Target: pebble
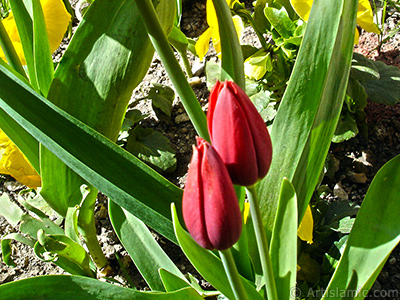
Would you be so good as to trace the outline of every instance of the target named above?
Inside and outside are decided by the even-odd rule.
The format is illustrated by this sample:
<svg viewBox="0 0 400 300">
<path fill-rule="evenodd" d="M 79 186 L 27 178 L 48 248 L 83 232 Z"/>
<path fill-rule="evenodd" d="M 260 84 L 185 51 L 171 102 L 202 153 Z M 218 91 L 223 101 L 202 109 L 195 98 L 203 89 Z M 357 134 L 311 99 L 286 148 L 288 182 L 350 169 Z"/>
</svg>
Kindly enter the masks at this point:
<svg viewBox="0 0 400 300">
<path fill-rule="evenodd" d="M 4 183 L 4 187 L 9 191 L 16 191 L 24 188 L 25 187 L 24 185 L 17 181 L 7 181 L 5 182 Z"/>
<path fill-rule="evenodd" d="M 341 182 L 338 182 L 334 187 L 333 192 L 334 196 L 338 197 L 340 201 L 341 200 L 344 201 L 349 199 L 349 197 L 347 193 L 343 187 Z"/>
<path fill-rule="evenodd" d="M 348 180 L 350 180 L 352 182 L 362 184 L 366 183 L 368 179 L 365 173 L 359 173 L 351 172 L 352 171 L 348 172 L 346 176 Z"/>
<path fill-rule="evenodd" d="M 194 63 L 193 62 L 192 71 L 194 76 L 200 76 L 204 71 L 205 67 L 204 60 L 202 63 L 200 60 L 196 59 Z"/>
<path fill-rule="evenodd" d="M 201 85 L 201 83 L 202 83 L 200 78 L 196 76 L 194 77 L 193 77 L 188 80 L 190 85 L 193 87 L 197 87 Z"/>
<path fill-rule="evenodd" d="M 185 113 L 184 113 L 177 115 L 175 118 L 175 123 L 178 124 L 185 122 L 190 120 L 188 115 Z"/>
</svg>

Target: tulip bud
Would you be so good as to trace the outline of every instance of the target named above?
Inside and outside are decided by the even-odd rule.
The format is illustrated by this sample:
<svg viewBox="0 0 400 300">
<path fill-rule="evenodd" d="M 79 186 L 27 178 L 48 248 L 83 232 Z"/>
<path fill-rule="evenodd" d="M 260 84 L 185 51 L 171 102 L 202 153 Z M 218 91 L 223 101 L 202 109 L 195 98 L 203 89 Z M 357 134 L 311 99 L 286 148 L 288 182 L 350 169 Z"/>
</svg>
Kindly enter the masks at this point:
<svg viewBox="0 0 400 300">
<path fill-rule="evenodd" d="M 191 161 L 188 173 L 187 180 L 183 195 L 183 216 L 187 229 L 195 241 L 204 248 L 209 249 L 225 250 L 231 247 L 240 238 L 242 227 L 242 220 L 238 202 L 231 180 L 224 164 L 218 154 L 209 143 L 200 138 L 197 138 L 197 148 L 193 146 L 194 152 Z"/>
<path fill-rule="evenodd" d="M 217 82 L 210 94 L 207 121 L 212 144 L 215 149 L 221 157 L 225 164 L 231 177 L 233 183 L 244 186 L 249 186 L 254 184 L 266 175 L 270 167 L 272 156 L 272 149 L 271 140 L 267 128 L 260 115 L 251 101 L 244 91 L 237 85 L 233 82 L 229 81 Z"/>
</svg>

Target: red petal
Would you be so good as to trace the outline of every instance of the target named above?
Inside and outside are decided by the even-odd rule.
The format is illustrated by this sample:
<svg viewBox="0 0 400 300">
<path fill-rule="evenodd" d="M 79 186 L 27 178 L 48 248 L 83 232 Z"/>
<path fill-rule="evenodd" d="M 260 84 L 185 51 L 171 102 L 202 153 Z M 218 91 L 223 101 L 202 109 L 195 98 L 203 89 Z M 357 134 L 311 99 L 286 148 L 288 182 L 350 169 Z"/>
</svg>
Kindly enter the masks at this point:
<svg viewBox="0 0 400 300">
<path fill-rule="evenodd" d="M 213 128 L 213 134 L 211 137 L 213 145 L 227 167 L 228 170 L 234 184 L 247 185 L 253 184 L 257 181 L 258 175 L 257 163 L 255 150 L 253 146 L 253 138 L 250 129 L 248 119 L 243 109 L 241 108 L 240 101 L 232 88 L 227 84 L 230 82 L 224 84 L 223 88 L 218 95 L 218 99 L 214 108 L 212 124 Z"/>
<path fill-rule="evenodd" d="M 203 147 L 199 147 L 199 149 L 193 146 L 193 154 L 188 172 L 187 179 L 183 195 L 182 208 L 184 221 L 189 232 L 195 241 L 204 248 L 208 249 L 212 249 L 212 246 L 207 236 L 207 233 L 204 215 L 204 205 L 202 187 L 203 185 L 201 177 L 201 167 L 202 159 L 204 155 L 204 151 Z"/>
<path fill-rule="evenodd" d="M 272 146 L 270 136 L 267 128 L 262 118 L 246 93 L 236 85 L 231 86 L 236 90 L 237 96 L 241 99 L 240 104 L 243 110 L 249 121 L 248 122 L 253 139 L 254 147 L 256 153 L 256 157 L 258 170 L 258 178 L 263 178 L 267 173 L 269 169 L 271 163 L 272 157 Z"/>
<path fill-rule="evenodd" d="M 202 162 L 201 170 L 203 181 L 204 212 L 206 228 L 209 241 L 215 249 L 222 250 L 229 248 L 239 239 L 242 228 L 242 220 L 237 198 L 231 180 L 222 160 L 211 146 L 205 147 L 205 158 Z"/>
</svg>

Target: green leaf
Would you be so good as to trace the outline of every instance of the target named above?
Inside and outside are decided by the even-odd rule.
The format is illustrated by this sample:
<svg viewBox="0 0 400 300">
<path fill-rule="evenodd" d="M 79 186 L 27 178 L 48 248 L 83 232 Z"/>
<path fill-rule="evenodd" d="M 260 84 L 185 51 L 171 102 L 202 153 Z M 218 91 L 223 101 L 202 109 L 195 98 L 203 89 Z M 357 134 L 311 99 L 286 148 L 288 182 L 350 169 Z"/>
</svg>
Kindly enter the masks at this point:
<svg viewBox="0 0 400 300">
<path fill-rule="evenodd" d="M 272 7 L 266 7 L 264 10 L 265 15 L 268 20 L 271 24 L 273 29 L 274 29 L 279 33 L 282 38 L 287 39 L 293 36 L 296 27 L 288 15 L 285 8 L 283 7 L 279 9 Z"/>
<path fill-rule="evenodd" d="M 257 110 L 260 114 L 264 121 L 264 122 L 268 122 L 273 120 L 277 112 L 275 108 L 273 103 L 270 103 L 270 98 L 271 94 L 270 92 L 266 90 L 267 91 L 261 91 L 251 96 L 250 98 Z"/>
<path fill-rule="evenodd" d="M 332 230 L 343 234 L 349 234 L 351 230 L 355 220 L 355 218 L 345 217 L 337 222 L 337 226 L 335 227 L 331 227 Z"/>
<path fill-rule="evenodd" d="M 321 268 L 322 272 L 326 274 L 329 273 L 333 273 L 337 266 L 339 262 L 340 258 L 343 253 L 348 239 L 348 235 L 344 235 L 339 241 L 335 241 L 327 253 L 324 254 L 323 261 Z"/>
<path fill-rule="evenodd" d="M 355 2 L 350 0 L 328 1 L 313 1 L 313 7 L 304 38 L 286 91 L 279 108 L 270 132 L 274 151 L 272 162 L 268 175 L 257 185 L 264 225 L 270 236 L 276 212 L 279 193 L 279 187 L 284 176 L 291 181 L 296 191 L 299 209 L 298 218 L 302 218 L 311 196 L 319 180 L 340 113 L 344 99 L 352 55 L 353 43 L 353 29 L 355 25 L 357 6 Z M 324 14 L 324 18 L 319 17 Z"/>
<path fill-rule="evenodd" d="M 278 298 L 282 300 L 289 300 L 293 298 L 292 292 L 296 285 L 297 263 L 297 231 L 298 225 L 296 193 L 291 183 L 285 178 L 282 183 L 277 213 L 273 230 L 271 241 L 271 247 L 270 252 L 273 270 L 275 276 L 276 288 L 278 294 Z"/>
<path fill-rule="evenodd" d="M 361 54 L 354 52 L 353 55 L 352 63 L 350 73 L 350 77 L 356 79 L 360 81 L 379 80 L 380 76 L 379 70 L 378 70 L 373 61 L 367 58 Z"/>
<path fill-rule="evenodd" d="M 0 27 L 0 46 L 2 49 L 10 68 L 16 70 L 14 71 L 27 79 L 25 71 L 22 66 L 19 58 L 17 53 L 16 52 L 13 44 L 4 26 L 3 22 L 1 22 Z M 0 58 L 0 63 L 2 64 L 6 64 L 4 60 Z M 3 11 L 4 7 L 2 7 Z"/>
<path fill-rule="evenodd" d="M 173 220 L 175 232 L 177 238 L 180 246 L 187 257 L 199 273 L 214 287 L 229 299 L 235 299 L 235 297 L 232 290 L 223 265 L 221 261 L 214 253 L 199 246 L 181 226 L 176 211 L 174 203 L 172 207 Z M 243 286 L 249 298 L 253 300 L 259 300 L 263 299 L 253 286 L 245 279 L 242 277 Z"/>
<path fill-rule="evenodd" d="M 111 0 L 95 1 L 82 20 L 57 69 L 47 98 L 56 105 L 110 139 L 116 141 L 133 90 L 142 80 L 149 68 L 154 52 L 152 45 L 148 37 L 141 17 L 134 0 L 127 0 L 116 2 Z M 81 199 L 80 186 L 88 183 L 78 175 L 73 172 L 57 157 L 42 146 L 41 155 L 42 195 L 58 213 L 65 216 L 68 207 L 80 204 Z M 165 9 L 173 0 L 158 2 L 156 9 L 162 14 L 164 26 L 172 25 L 174 16 L 168 15 L 169 9 Z"/>
<path fill-rule="evenodd" d="M 161 279 L 166 291 L 169 292 L 174 291 L 190 286 L 186 279 L 182 279 L 181 276 L 177 276 L 174 274 L 162 268 L 161 267 L 158 271 Z"/>
<path fill-rule="evenodd" d="M 19 233 L 11 233 L 9 234 L 4 236 L 1 240 L 1 248 L 2 258 L 5 264 L 9 266 L 15 267 L 17 266 L 11 257 L 12 253 L 11 242 L 13 240 L 23 243 L 33 248 L 35 241 Z"/>
<path fill-rule="evenodd" d="M 359 110 L 364 110 L 367 104 L 367 100 L 368 96 L 364 88 L 361 83 L 357 80 L 350 77 L 349 79 L 349 83 L 347 87 L 346 93 L 348 97 L 345 98 L 345 102 L 350 112 L 354 113 L 358 111 Z"/>
<path fill-rule="evenodd" d="M 393 66 L 389 66 L 382 62 L 378 61 L 374 61 L 373 63 L 378 70 L 381 77 L 377 80 L 361 81 L 361 83 L 364 87 L 369 99 L 377 103 L 381 103 L 389 105 L 393 105 L 400 102 L 400 71 L 398 67 Z"/>
<path fill-rule="evenodd" d="M 37 233 L 39 230 L 43 230 L 48 234 L 62 234 L 64 233 L 63 229 L 58 226 L 47 217 L 48 216 L 38 219 L 33 217 L 28 214 L 25 214 L 22 219 L 22 222 L 20 226 L 20 231 L 36 239 Z"/>
<path fill-rule="evenodd" d="M 162 114 L 165 114 L 169 119 L 171 116 L 173 106 L 172 106 L 175 95 L 173 89 L 167 86 L 157 83 L 153 83 L 153 87 L 151 87 L 149 92 L 148 97 L 152 102 L 152 106 L 157 116 L 161 119 L 163 119 Z"/>
<path fill-rule="evenodd" d="M 159 275 L 158 270 L 162 268 L 173 274 L 186 283 L 186 280 L 184 276 L 166 254 L 154 239 L 154 237 L 144 223 L 134 216 L 116 204 L 112 200 L 109 203 L 109 213 L 111 222 L 118 237 L 124 247 L 132 259 L 141 274 L 152 290 L 159 291 L 164 291 L 164 285 Z"/>
<path fill-rule="evenodd" d="M 218 80 L 220 80 L 221 76 L 221 72 L 222 72 L 220 64 L 212 60 L 210 60 L 206 62 L 206 79 L 207 89 L 210 90 L 211 90 L 217 81 Z"/>
<path fill-rule="evenodd" d="M 0 107 L 20 124 L 46 147 L 55 153 L 65 163 L 89 182 L 123 207 L 160 233 L 173 241 L 175 240 L 170 219 L 170 202 L 181 203 L 182 191 L 134 157 L 92 129 L 67 114 L 50 103 L 27 86 L 6 69 L 0 66 Z"/>
<path fill-rule="evenodd" d="M 342 299 L 341 295 L 335 294 L 335 291 L 357 291 L 357 293 L 352 293 L 348 299 L 363 299 L 377 277 L 385 262 L 392 251 L 400 241 L 400 224 L 398 221 L 398 213 L 400 210 L 400 203 L 398 200 L 398 189 L 393 187 L 400 186 L 400 156 L 397 156 L 384 165 L 378 172 L 373 180 L 363 201 L 348 239 L 347 244 L 338 266 L 326 290 L 324 299 Z"/>
<path fill-rule="evenodd" d="M 332 142 L 336 143 L 340 143 L 350 139 L 356 136 L 359 132 L 356 121 L 354 119 L 350 114 L 350 113 L 347 112 L 343 114 L 339 118 L 335 133 L 332 139 Z"/>
<path fill-rule="evenodd" d="M 72 207 L 68 208 L 65 220 L 65 235 L 77 243 L 80 244 L 79 234 L 78 227 L 78 222 L 79 206 L 74 206 L 76 207 Z"/>
<path fill-rule="evenodd" d="M 33 21 L 31 2 L 27 1 L 13 0 L 9 0 L 15 21 L 17 26 L 18 32 L 23 48 L 24 55 L 26 62 L 29 77 L 31 85 L 37 90 L 39 89 L 37 79 L 36 71 L 35 69 L 34 48 Z"/>
<path fill-rule="evenodd" d="M 146 128 L 136 127 L 129 135 L 125 149 L 145 162 L 159 172 L 172 172 L 175 170 L 177 162 L 174 151 L 170 145 L 170 141 L 161 133 L 150 128 Z"/>
<path fill-rule="evenodd" d="M 263 33 L 266 33 L 271 30 L 271 26 L 264 13 L 264 8 L 265 10 L 266 5 L 272 3 L 272 1 L 270 0 L 257 0 L 254 9 L 254 16 L 253 16 L 255 27 L 256 25 L 257 30 Z"/>
<path fill-rule="evenodd" d="M 172 30 L 168 38 L 169 41 L 177 51 L 181 53 L 185 53 L 188 47 L 188 40 L 184 33 L 175 25 L 176 26 L 173 26 Z"/>
<path fill-rule="evenodd" d="M 192 300 L 199 300 L 204 299 L 194 289 L 188 288 L 169 293 L 157 293 L 141 292 L 100 281 L 95 279 L 79 276 L 57 275 L 41 276 L 12 282 L 0 285 L 0 292 L 3 300 L 30 299 L 66 300 L 70 299 L 79 300 L 85 300 L 89 299 L 94 300 L 175 300 L 179 299 Z"/>
<path fill-rule="evenodd" d="M 33 51 L 34 55 L 35 71 L 36 71 L 39 88 L 42 94 L 46 96 L 48 92 L 53 78 L 54 70 L 47 30 L 43 12 L 40 1 L 38 0 L 32 0 L 33 20 Z"/>
<path fill-rule="evenodd" d="M 1 209 L 0 214 L 6 219 L 8 223 L 14 227 L 21 221 L 24 214 L 24 212 L 16 203 L 11 201 L 9 197 L 5 192 L 4 194 L 0 196 L 0 205 Z"/>
<path fill-rule="evenodd" d="M 90 258 L 88 254 L 81 245 L 64 235 L 46 235 L 43 230 L 38 230 L 38 241 L 34 247 L 35 254 L 41 259 L 45 261 L 50 261 L 57 265 L 66 271 L 72 274 L 94 277 L 94 275 L 90 268 Z"/>
</svg>

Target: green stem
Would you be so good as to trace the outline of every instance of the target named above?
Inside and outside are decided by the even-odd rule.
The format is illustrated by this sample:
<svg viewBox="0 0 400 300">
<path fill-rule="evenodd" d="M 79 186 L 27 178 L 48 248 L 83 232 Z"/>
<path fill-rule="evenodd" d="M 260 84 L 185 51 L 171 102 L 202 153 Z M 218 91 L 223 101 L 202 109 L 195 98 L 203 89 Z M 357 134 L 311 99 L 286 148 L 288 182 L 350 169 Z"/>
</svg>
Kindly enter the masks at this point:
<svg viewBox="0 0 400 300">
<path fill-rule="evenodd" d="M 257 244 L 260 256 L 262 271 L 263 269 L 264 280 L 269 300 L 278 300 L 274 275 L 273 272 L 272 265 L 268 248 L 268 243 L 264 229 L 258 203 L 256 192 L 254 186 L 246 187 L 248 198 L 250 205 L 250 212 L 252 217 L 255 234 L 256 236 Z"/>
<path fill-rule="evenodd" d="M 79 225 L 81 234 L 88 248 L 90 254 L 96 266 L 99 270 L 106 270 L 100 272 L 107 273 L 108 261 L 103 252 L 97 238 L 95 222 L 94 213 L 95 203 L 97 196 L 97 189 L 91 186 L 90 191 L 86 197 L 81 205 L 78 220 Z"/>
<path fill-rule="evenodd" d="M 186 52 L 179 52 L 180 55 L 182 59 L 186 72 L 188 77 L 191 78 L 193 77 L 193 75 L 190 63 Z"/>
<path fill-rule="evenodd" d="M 231 12 L 229 7 L 225 0 L 212 0 L 217 14 L 220 37 L 221 41 L 222 61 L 222 69 L 229 74 L 230 77 L 243 89 L 245 89 L 244 64 L 243 60 L 243 56 L 241 48 L 234 24 L 232 20 Z"/>
<path fill-rule="evenodd" d="M 257 36 L 262 46 L 262 48 L 268 51 L 270 50 L 271 46 L 271 45 L 267 43 L 263 35 L 257 27 L 254 21 L 249 12 L 245 9 L 242 9 L 235 11 L 236 14 L 244 18 L 249 22 Z"/>
<path fill-rule="evenodd" d="M 153 45 L 159 56 L 178 94 L 187 113 L 200 137 L 208 141 L 210 140 L 207 128 L 207 124 L 205 115 L 202 109 L 177 60 L 159 21 L 158 17 L 151 0 L 135 0 L 137 7 L 140 12 L 149 36 Z"/>
<path fill-rule="evenodd" d="M 17 72 L 27 79 L 28 79 L 26 74 L 21 64 L 21 62 L 10 39 L 6 30 L 2 22 L 0 22 L 0 47 L 2 48 L 8 62 Z"/>
<path fill-rule="evenodd" d="M 230 249 L 226 249 L 228 250 L 219 251 L 221 259 L 223 264 L 229 281 L 236 299 L 237 300 L 247 300 L 249 299 L 246 292 L 245 292 L 242 281 L 236 267 L 232 254 Z"/>
</svg>

